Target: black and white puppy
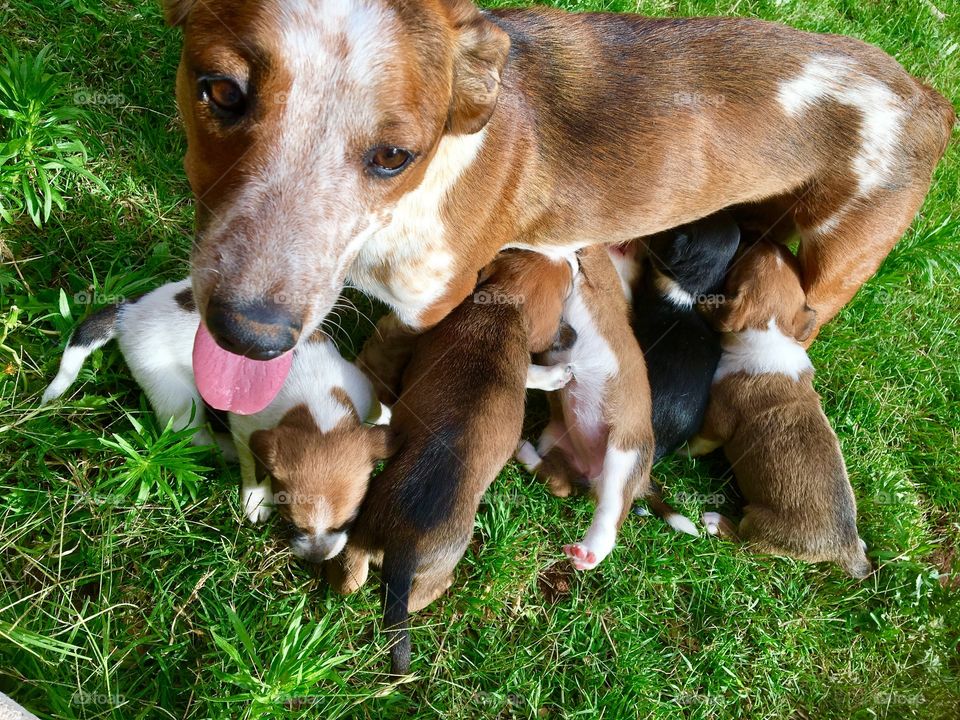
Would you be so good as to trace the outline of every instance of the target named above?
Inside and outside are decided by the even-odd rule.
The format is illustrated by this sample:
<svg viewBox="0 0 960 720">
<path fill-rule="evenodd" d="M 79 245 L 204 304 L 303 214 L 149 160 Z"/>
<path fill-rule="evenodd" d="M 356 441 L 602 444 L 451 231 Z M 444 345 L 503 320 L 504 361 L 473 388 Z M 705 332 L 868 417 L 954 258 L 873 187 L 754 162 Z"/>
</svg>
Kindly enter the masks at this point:
<svg viewBox="0 0 960 720">
<path fill-rule="evenodd" d="M 622 258 L 615 262 L 626 290 L 632 284 L 633 330 L 645 356 L 652 397 L 654 434 L 656 441 L 654 462 L 670 454 L 698 432 L 703 422 L 713 379 L 721 354 L 720 336 L 697 310 L 697 304 L 722 301 L 723 283 L 728 266 L 740 243 L 740 229 L 730 214 L 721 212 L 691 224 L 648 238 L 648 252 L 642 274 Z"/>
</svg>

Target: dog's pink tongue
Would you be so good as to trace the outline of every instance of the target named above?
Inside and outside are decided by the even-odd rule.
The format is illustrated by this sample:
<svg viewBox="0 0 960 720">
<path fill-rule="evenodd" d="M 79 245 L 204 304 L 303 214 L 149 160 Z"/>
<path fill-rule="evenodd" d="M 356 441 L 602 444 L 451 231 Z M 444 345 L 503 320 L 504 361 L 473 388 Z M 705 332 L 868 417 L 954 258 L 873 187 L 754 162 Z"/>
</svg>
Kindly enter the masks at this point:
<svg viewBox="0 0 960 720">
<path fill-rule="evenodd" d="M 268 361 L 257 361 L 226 351 L 217 344 L 203 323 L 199 324 L 193 349 L 193 365 L 196 384 L 202 398 L 212 407 L 242 415 L 254 414 L 266 408 L 279 392 L 291 368 L 293 355 L 292 351 Z"/>
</svg>

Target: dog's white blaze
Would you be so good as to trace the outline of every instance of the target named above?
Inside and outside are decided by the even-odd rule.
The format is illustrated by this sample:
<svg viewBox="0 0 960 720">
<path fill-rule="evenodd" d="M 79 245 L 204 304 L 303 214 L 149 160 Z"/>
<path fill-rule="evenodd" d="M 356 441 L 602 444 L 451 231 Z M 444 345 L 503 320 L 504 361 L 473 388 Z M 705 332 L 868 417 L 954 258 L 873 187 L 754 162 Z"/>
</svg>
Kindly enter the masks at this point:
<svg viewBox="0 0 960 720">
<path fill-rule="evenodd" d="M 734 373 L 745 373 L 749 375 L 784 374 L 795 380 L 799 380 L 801 373 L 814 370 L 812 364 L 805 350 L 796 340 L 783 334 L 777 325 L 775 319 L 771 317 L 766 330 L 748 329 L 738 333 L 725 334 L 722 340 L 723 353 L 714 378 L 714 383 Z"/>
<path fill-rule="evenodd" d="M 596 555 L 596 565 L 611 552 L 615 544 L 619 519 L 623 511 L 623 492 L 629 478 L 635 472 L 640 461 L 640 454 L 638 450 L 624 451 L 608 445 L 604 459 L 602 473 L 597 482 L 598 501 L 592 522 L 581 544 Z"/>
<path fill-rule="evenodd" d="M 778 91 L 778 99 L 787 114 L 795 116 L 820 102 L 829 100 L 857 109 L 861 115 L 860 137 L 861 143 L 859 152 L 852 160 L 853 170 L 858 180 L 860 195 L 865 195 L 883 183 L 893 174 L 900 134 L 907 113 L 900 98 L 885 84 L 859 71 L 854 63 L 845 58 L 827 55 L 814 56 L 798 77 L 782 83 Z"/>
<path fill-rule="evenodd" d="M 350 278 L 359 288 L 376 296 L 393 306 L 404 323 L 415 326 L 421 313 L 442 297 L 454 271 L 454 257 L 449 246 L 446 226 L 442 213 L 446 197 L 458 180 L 476 158 L 484 142 L 484 131 L 470 135 L 444 137 L 429 165 L 419 186 L 402 197 L 388 217 L 376 225 L 361 247 L 350 271 Z M 385 265 L 394 269 L 389 286 L 374 278 L 373 270 Z"/>
</svg>

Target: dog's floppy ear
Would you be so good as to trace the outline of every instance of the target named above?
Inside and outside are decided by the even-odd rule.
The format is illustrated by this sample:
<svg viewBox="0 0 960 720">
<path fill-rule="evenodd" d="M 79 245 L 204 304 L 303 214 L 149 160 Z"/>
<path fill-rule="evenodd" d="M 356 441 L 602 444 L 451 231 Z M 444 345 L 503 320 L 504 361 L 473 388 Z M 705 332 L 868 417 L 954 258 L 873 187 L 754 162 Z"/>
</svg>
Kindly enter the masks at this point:
<svg viewBox="0 0 960 720">
<path fill-rule="evenodd" d="M 185 20 L 190 10 L 197 0 L 162 0 L 163 11 L 166 22 L 172 26 L 177 26 L 182 24 Z"/>
<path fill-rule="evenodd" d="M 447 125 L 450 132 L 455 135 L 470 134 L 478 132 L 484 127 L 494 112 L 500 91 L 501 75 L 509 54 L 510 40 L 506 33 L 488 19 L 468 0 L 450 0 L 455 34 L 453 92 Z"/>
<path fill-rule="evenodd" d="M 746 320 L 743 299 L 741 295 L 726 297 L 724 301 L 714 305 L 700 305 L 701 310 L 718 332 L 725 333 L 733 333 L 743 331 L 746 326 Z"/>
<path fill-rule="evenodd" d="M 255 464 L 255 477 L 258 483 L 262 483 L 265 478 L 275 475 L 277 455 L 276 430 L 258 430 L 251 434 L 248 442 L 249 448 L 253 456 Z"/>
<path fill-rule="evenodd" d="M 364 428 L 364 432 L 367 433 L 371 457 L 375 460 L 384 460 L 393 456 L 399 448 L 401 441 L 399 435 L 388 426 L 370 426 Z"/>
<path fill-rule="evenodd" d="M 816 328 L 817 322 L 817 314 L 815 310 L 806 305 L 795 316 L 792 329 L 793 335 L 798 341 L 803 342 L 810 338 Z"/>
</svg>

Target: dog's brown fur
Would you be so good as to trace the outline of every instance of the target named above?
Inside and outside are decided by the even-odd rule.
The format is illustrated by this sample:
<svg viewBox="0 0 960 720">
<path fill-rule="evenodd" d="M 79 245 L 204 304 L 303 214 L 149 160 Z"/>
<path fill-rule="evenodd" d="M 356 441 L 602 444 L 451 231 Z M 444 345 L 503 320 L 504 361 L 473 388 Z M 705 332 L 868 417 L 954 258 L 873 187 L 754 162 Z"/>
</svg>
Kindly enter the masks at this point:
<svg viewBox="0 0 960 720">
<path fill-rule="evenodd" d="M 834 561 L 855 578 L 865 577 L 872 569 L 856 529 L 856 504 L 839 444 L 812 384 L 813 368 L 809 366 L 795 378 L 782 373 L 733 372 L 715 382 L 702 431 L 690 445 L 701 450 L 722 445 L 747 503 L 737 535 L 758 551 L 791 556 L 809 562 Z M 811 326 L 795 258 L 785 248 L 761 241 L 744 253 L 729 280 L 727 292 L 736 299 L 721 323 L 728 336 L 753 330 L 767 332 L 771 317 L 786 335 L 799 328 L 801 339 Z M 732 524 L 721 516 L 710 514 L 709 529 L 732 535 Z"/>
<path fill-rule="evenodd" d="M 733 206 L 776 220 L 779 237 L 799 232 L 803 287 L 820 325 L 832 318 L 879 265 L 920 207 L 954 124 L 954 110 L 943 97 L 906 73 L 890 56 L 853 38 L 805 33 L 772 23 L 740 18 L 655 19 L 623 14 L 573 14 L 541 8 L 480 13 L 468 0 L 372 0 L 354 5 L 347 20 L 306 13 L 287 18 L 285 0 L 166 0 L 168 18 L 184 26 L 185 46 L 178 81 L 178 97 L 188 138 L 187 173 L 198 200 L 198 234 L 193 263 L 197 304 L 203 314 L 212 296 L 250 302 L 284 293 L 286 310 L 308 331 L 326 316 L 345 278 L 393 306 L 406 324 L 422 328 L 434 324 L 472 290 L 477 271 L 507 244 L 550 252 L 647 236 Z M 196 90 L 202 72 L 240 78 L 248 88 L 250 112 L 228 126 L 214 118 Z M 362 154 L 379 141 L 418 152 L 409 169 L 387 182 L 364 176 Z M 374 8 L 376 53 L 352 48 L 341 27 L 354 27 Z M 289 95 L 320 79 L 297 67 L 322 51 L 329 83 L 310 90 L 318 96 Z M 305 134 L 285 132 L 284 120 L 305 106 L 319 109 L 298 122 Z M 302 27 L 315 49 L 282 42 L 285 31 Z M 373 91 L 349 74 L 359 64 L 369 64 Z M 425 209 L 437 215 L 435 224 L 413 222 Z"/>
<path fill-rule="evenodd" d="M 555 263 L 533 253 L 513 251 L 495 263 L 488 280 L 441 323 L 417 338 L 403 378 L 403 390 L 393 408 L 391 427 L 402 439 L 401 447 L 382 474 L 373 481 L 344 553 L 327 567 L 331 584 L 341 592 L 351 592 L 365 582 L 370 560 L 382 565 L 386 626 L 400 629 L 391 651 L 393 672 L 403 674 L 409 667 L 408 613 L 420 610 L 441 595 L 453 582 L 453 573 L 472 536 L 474 518 L 483 493 L 509 459 L 520 436 L 525 400 L 525 379 L 530 360 L 529 347 L 557 334 L 562 300 L 570 284 L 571 271 L 565 262 Z M 548 307 L 553 317 L 542 316 Z"/>
</svg>

